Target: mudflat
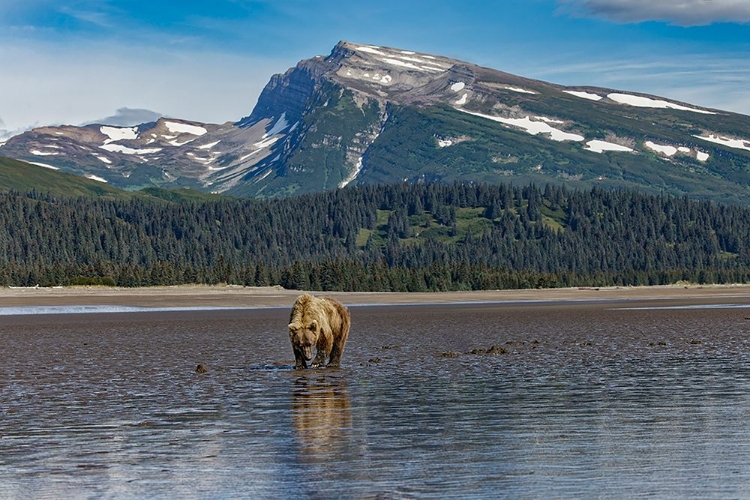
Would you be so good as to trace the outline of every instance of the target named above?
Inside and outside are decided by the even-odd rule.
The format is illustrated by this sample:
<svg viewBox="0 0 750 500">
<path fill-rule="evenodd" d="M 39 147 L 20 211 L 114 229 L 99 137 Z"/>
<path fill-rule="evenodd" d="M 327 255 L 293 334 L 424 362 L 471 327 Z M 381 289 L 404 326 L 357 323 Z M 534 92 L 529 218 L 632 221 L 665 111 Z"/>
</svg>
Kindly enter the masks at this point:
<svg viewBox="0 0 750 500">
<path fill-rule="evenodd" d="M 539 498 L 640 497 L 745 498 L 750 474 L 749 420 L 750 406 L 750 288 L 727 286 L 532 290 L 413 294 L 332 293 L 350 308 L 354 326 L 339 368 L 296 370 L 288 335 L 289 310 L 299 291 L 231 287 L 3 289 L 0 305 L 56 306 L 63 312 L 0 314 L 0 351 L 5 353 L 0 387 L 0 498 L 77 498 L 83 496 L 159 497 L 276 498 L 282 491 L 286 497 L 423 498 Z M 158 309 L 98 313 L 92 305 L 151 306 Z M 65 314 L 66 306 L 93 314 Z"/>
<path fill-rule="evenodd" d="M 271 287 L 215 286 L 187 285 L 183 286 L 133 288 L 103 287 L 17 288 L 0 288 L 0 307 L 27 306 L 57 306 L 112 305 L 142 307 L 283 307 L 290 306 L 302 291 Z M 379 305 L 398 304 L 484 303 L 491 302 L 605 300 L 650 300 L 665 299 L 690 302 L 735 299 L 750 299 L 750 285 L 668 285 L 664 286 L 625 287 L 595 287 L 454 292 L 428 292 L 420 293 L 382 292 L 310 292 L 316 294 L 331 296 L 348 305 L 375 304 Z"/>
</svg>

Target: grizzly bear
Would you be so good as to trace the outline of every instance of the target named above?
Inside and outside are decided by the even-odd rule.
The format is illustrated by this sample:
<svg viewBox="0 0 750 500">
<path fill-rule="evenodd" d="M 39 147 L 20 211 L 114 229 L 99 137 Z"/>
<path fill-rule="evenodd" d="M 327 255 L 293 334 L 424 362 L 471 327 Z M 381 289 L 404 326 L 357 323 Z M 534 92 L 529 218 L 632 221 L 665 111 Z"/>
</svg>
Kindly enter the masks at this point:
<svg viewBox="0 0 750 500">
<path fill-rule="evenodd" d="M 328 297 L 315 297 L 309 294 L 303 294 L 297 298 L 290 315 L 289 334 L 296 360 L 295 368 L 300 369 L 307 368 L 307 362 L 312 360 L 312 349 L 314 345 L 317 352 L 311 366 L 315 368 L 324 366 L 329 357 L 328 366 L 337 368 L 340 364 L 340 359 L 350 330 L 350 317 L 348 309 L 335 299 Z"/>
</svg>

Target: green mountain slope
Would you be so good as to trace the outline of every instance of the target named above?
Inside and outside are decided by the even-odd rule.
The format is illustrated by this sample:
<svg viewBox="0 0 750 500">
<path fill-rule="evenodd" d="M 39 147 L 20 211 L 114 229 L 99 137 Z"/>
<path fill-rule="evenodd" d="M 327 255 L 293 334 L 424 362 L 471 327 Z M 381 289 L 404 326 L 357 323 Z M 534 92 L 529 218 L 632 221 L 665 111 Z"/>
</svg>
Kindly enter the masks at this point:
<svg viewBox="0 0 750 500">
<path fill-rule="evenodd" d="M 447 107 L 393 107 L 386 129 L 368 150 L 365 161 L 367 170 L 360 183 L 387 183 L 404 180 L 470 180 L 484 182 L 512 181 L 516 183 L 558 184 L 579 188 L 599 186 L 612 188 L 627 187 L 653 193 L 663 192 L 725 202 L 748 203 L 750 180 L 750 154 L 728 152 L 708 147 L 697 140 L 688 146 L 712 152 L 714 159 L 704 163 L 692 158 L 682 158 L 679 163 L 667 161 L 654 152 L 637 154 L 617 152 L 593 153 L 578 143 L 552 141 Z M 605 130 L 625 130 L 624 124 L 610 123 Z M 450 140 L 453 144 L 441 148 L 440 142 Z M 598 132 L 591 137 L 605 134 Z"/>
<path fill-rule="evenodd" d="M 167 189 L 153 187 L 134 192 L 122 190 L 102 182 L 71 174 L 60 172 L 55 170 L 0 156 L 0 192 L 8 192 L 13 191 L 21 193 L 35 192 L 57 198 L 71 198 L 80 197 L 114 199 L 131 199 L 135 198 L 157 200 L 169 202 L 194 201 L 199 202 L 223 199 L 227 197 L 184 188 L 176 189 Z"/>
<path fill-rule="evenodd" d="M 13 191 L 24 193 L 34 190 L 40 193 L 47 193 L 56 197 L 76 197 L 74 196 L 121 198 L 130 196 L 125 192 L 101 182 L 12 159 L 0 156 L 0 191 L 6 192 Z"/>
</svg>

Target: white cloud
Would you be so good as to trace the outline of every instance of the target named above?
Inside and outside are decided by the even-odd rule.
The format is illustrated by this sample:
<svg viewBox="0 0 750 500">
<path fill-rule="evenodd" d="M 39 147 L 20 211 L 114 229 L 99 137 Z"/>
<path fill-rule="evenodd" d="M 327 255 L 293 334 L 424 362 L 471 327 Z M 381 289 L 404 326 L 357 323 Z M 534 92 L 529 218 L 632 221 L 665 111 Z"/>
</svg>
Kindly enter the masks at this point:
<svg viewBox="0 0 750 500">
<path fill-rule="evenodd" d="M 8 130 L 3 120 L 0 118 L 0 144 L 1 144 L 11 137 L 17 135 L 26 131 L 32 127 L 27 127 L 19 129 L 12 130 Z"/>
<path fill-rule="evenodd" d="M 558 0 L 564 11 L 599 17 L 625 23 L 648 21 L 663 21 L 682 26 L 698 26 L 711 24 L 715 22 L 746 23 L 750 22 L 750 2 L 745 0 L 569 0 Z"/>
<path fill-rule="evenodd" d="M 142 109 L 134 109 L 125 107 L 117 110 L 114 115 L 99 119 L 92 120 L 86 124 L 92 123 L 120 127 L 129 127 L 155 121 L 164 115 L 150 110 Z"/>
</svg>

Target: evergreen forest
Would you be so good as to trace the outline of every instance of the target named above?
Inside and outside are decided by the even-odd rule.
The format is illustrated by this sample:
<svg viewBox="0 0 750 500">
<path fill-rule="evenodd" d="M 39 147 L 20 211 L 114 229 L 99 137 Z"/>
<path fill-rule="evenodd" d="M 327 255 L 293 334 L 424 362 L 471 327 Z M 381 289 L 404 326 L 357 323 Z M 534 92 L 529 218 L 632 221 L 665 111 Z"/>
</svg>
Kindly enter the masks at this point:
<svg viewBox="0 0 750 500">
<path fill-rule="evenodd" d="M 324 192 L 270 200 L 188 199 L 60 197 L 48 194 L 13 192 L 0 194 L 0 286 L 106 285 L 128 287 L 187 284 L 279 285 L 289 289 L 360 291 L 435 291 L 585 286 L 616 286 L 692 283 L 742 283 L 750 281 L 750 208 L 626 190 L 593 189 L 582 191 L 551 185 L 545 187 L 459 183 L 401 183 L 386 185 L 355 186 Z"/>
</svg>

